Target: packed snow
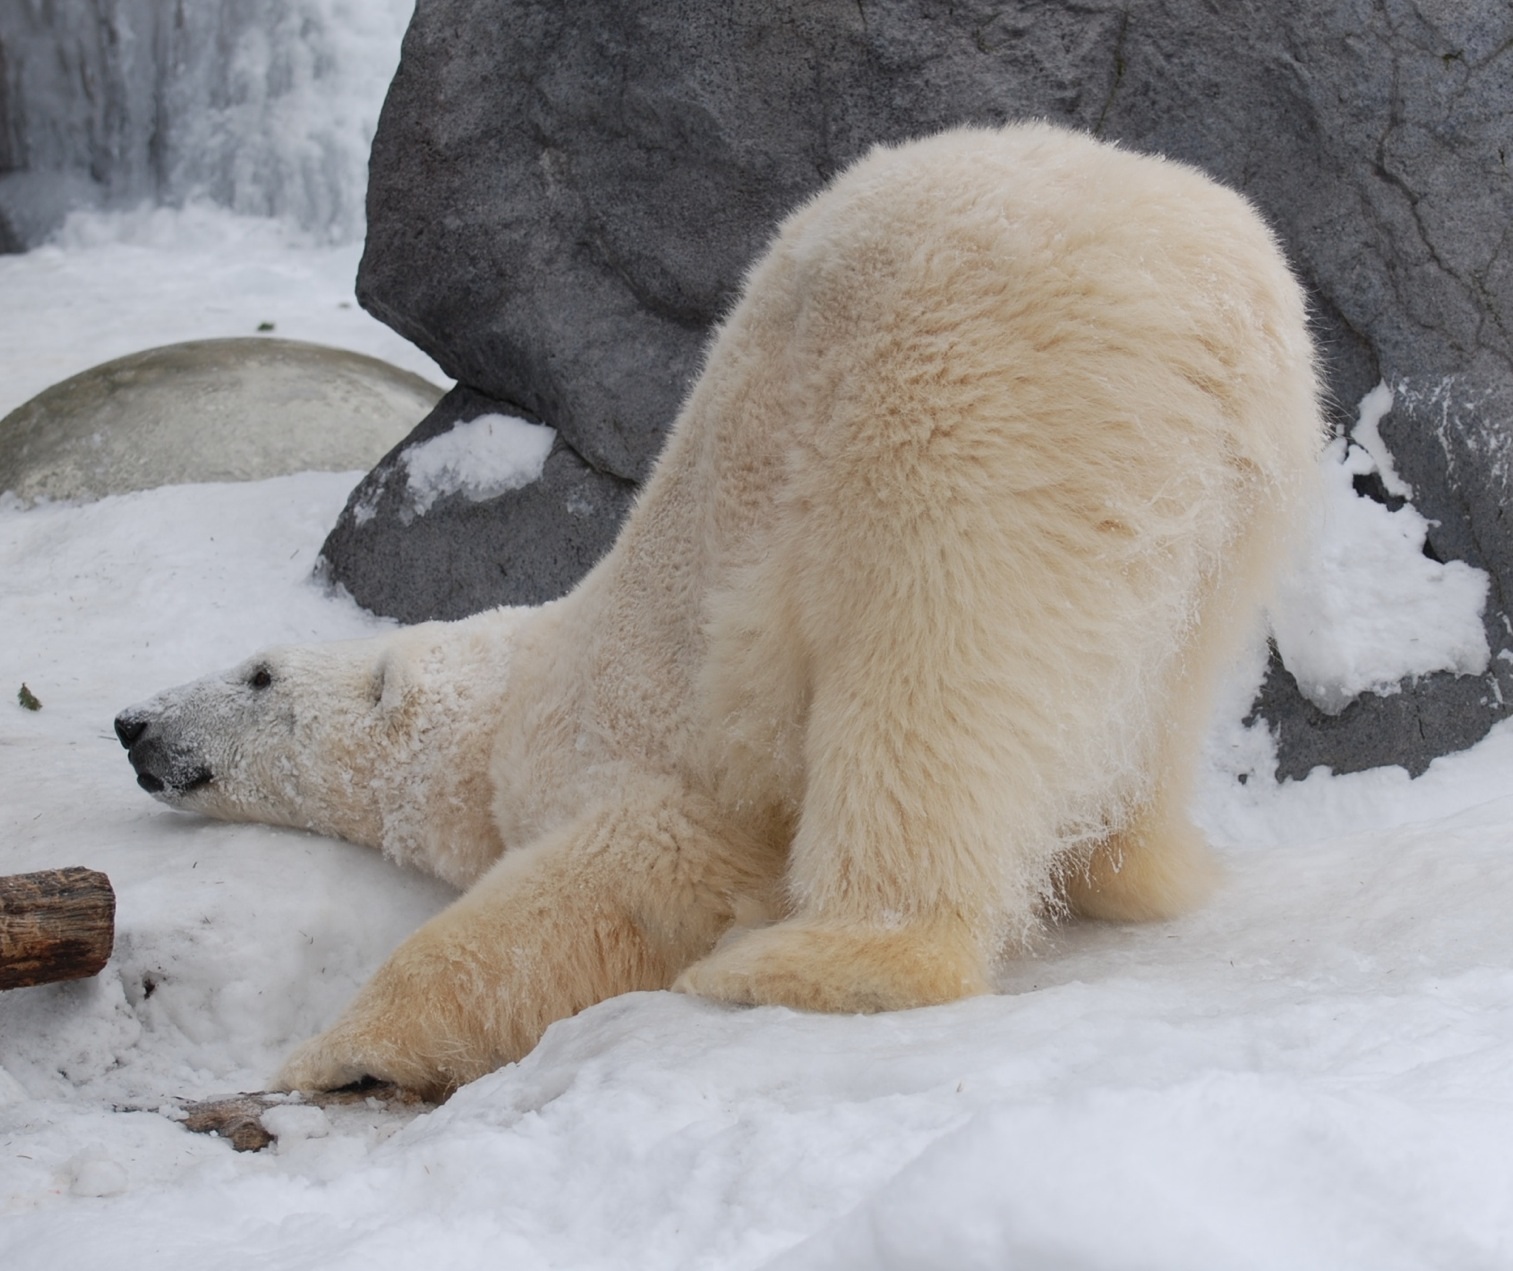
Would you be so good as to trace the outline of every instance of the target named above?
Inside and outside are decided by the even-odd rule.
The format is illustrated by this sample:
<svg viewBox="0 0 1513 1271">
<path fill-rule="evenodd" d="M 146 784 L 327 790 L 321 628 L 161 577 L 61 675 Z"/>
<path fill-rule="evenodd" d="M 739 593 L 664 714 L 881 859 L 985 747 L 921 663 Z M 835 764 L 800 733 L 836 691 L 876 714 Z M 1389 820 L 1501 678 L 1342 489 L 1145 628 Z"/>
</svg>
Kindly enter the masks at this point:
<svg viewBox="0 0 1513 1271">
<path fill-rule="evenodd" d="M 557 436 L 554 429 L 516 417 L 492 413 L 454 424 L 450 429 L 406 451 L 402 457 L 407 473 L 406 492 L 409 502 L 401 514 L 403 521 L 427 513 L 439 497 L 456 494 L 475 502 L 490 499 L 538 480 Z"/>
</svg>

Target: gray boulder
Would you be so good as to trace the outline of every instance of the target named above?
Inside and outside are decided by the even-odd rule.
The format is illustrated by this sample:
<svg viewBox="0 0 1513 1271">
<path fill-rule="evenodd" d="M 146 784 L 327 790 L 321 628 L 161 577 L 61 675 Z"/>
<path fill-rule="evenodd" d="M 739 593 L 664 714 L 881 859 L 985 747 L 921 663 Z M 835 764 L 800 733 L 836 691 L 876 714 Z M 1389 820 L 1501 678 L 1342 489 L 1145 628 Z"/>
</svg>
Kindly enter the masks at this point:
<svg viewBox="0 0 1513 1271">
<path fill-rule="evenodd" d="M 1338 772 L 1359 771 L 1379 766 L 1400 765 L 1413 776 L 1421 775 L 1435 758 L 1464 749 L 1482 738 L 1494 723 L 1508 713 L 1499 691 L 1508 679 L 1505 663 L 1494 661 L 1486 676 L 1457 676 L 1444 671 L 1402 683 L 1393 695 L 1363 694 L 1337 715 L 1327 714 L 1305 699 L 1273 648 L 1251 718 L 1264 718 L 1276 736 L 1278 761 L 1275 774 L 1278 779 L 1300 779 L 1319 766 Z"/>
<path fill-rule="evenodd" d="M 559 439 L 548 455 L 540 477 L 521 488 L 481 499 L 465 491 L 448 492 L 422 510 L 411 493 L 408 457 L 458 424 L 493 414 L 521 414 L 518 410 L 462 386 L 449 392 L 403 443 L 391 450 L 355 490 L 324 546 L 318 572 L 327 580 L 344 586 L 363 606 L 407 622 L 461 618 L 493 604 L 539 604 L 564 592 L 563 580 L 580 578 L 611 544 L 636 492 L 633 483 L 595 471 Z"/>
<path fill-rule="evenodd" d="M 1248 194 L 1275 226 L 1312 297 L 1332 397 L 1343 421 L 1378 380 L 1397 388 L 1399 405 L 1382 428 L 1423 513 L 1437 521 L 1428 550 L 1487 569 L 1495 581 L 1487 622 L 1494 654 L 1508 649 L 1513 540 L 1505 510 L 1513 476 L 1513 176 L 1513 10 L 1504 5 L 1419 6 L 1403 0 L 1215 6 L 1204 0 L 983 0 L 949 5 L 930 0 L 617 0 L 421 0 L 372 147 L 368 239 L 357 290 L 364 306 L 422 347 L 464 385 L 547 420 L 594 471 L 641 480 L 697 367 L 704 340 L 779 218 L 872 144 L 955 125 L 1042 116 L 1189 162 Z M 1492 677 L 1473 689 L 1431 678 L 1322 723 L 1278 667 L 1257 707 L 1279 732 L 1285 773 L 1316 761 L 1344 770 L 1397 758 L 1421 768 L 1425 754 L 1467 745 L 1513 706 L 1513 663 L 1494 657 Z M 355 565 L 333 555 L 334 576 L 344 579 Z M 1410 754 L 1421 725 L 1434 740 Z M 482 608 L 496 595 L 480 589 L 469 603 Z"/>
<path fill-rule="evenodd" d="M 418 376 L 366 355 L 304 342 L 258 337 L 185 342 L 142 351 L 96 366 L 47 389 L 0 420 L 0 489 L 30 503 L 38 499 L 79 500 L 185 482 L 249 480 L 307 470 L 346 471 L 365 469 L 403 438 L 442 392 Z"/>
</svg>

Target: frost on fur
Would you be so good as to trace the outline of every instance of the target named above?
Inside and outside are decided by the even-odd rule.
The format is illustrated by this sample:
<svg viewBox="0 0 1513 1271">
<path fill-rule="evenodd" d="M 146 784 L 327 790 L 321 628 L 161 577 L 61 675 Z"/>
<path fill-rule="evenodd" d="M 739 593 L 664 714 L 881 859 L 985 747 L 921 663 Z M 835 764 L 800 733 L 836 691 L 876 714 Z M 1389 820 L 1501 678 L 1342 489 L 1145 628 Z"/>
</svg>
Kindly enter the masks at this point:
<svg viewBox="0 0 1513 1271">
<path fill-rule="evenodd" d="M 1184 167 L 1037 125 L 959 132 L 872 153 L 786 221 L 723 327 L 640 501 L 610 555 L 565 599 L 329 648 L 279 650 L 125 712 L 116 724 L 143 785 L 172 804 L 212 815 L 298 824 L 372 844 L 468 890 L 400 947 L 331 1030 L 300 1048 L 281 1078 L 291 1088 L 334 1086 L 368 1074 L 439 1094 L 527 1051 L 549 1023 L 617 992 L 673 986 L 727 1000 L 850 1012 L 922 1005 L 987 990 L 994 961 L 1053 911 L 1124 920 L 1166 917 L 1202 897 L 1212 866 L 1185 809 L 1211 683 L 1252 621 L 1315 477 L 1320 425 L 1302 299 L 1269 234 L 1243 199 Z"/>
</svg>

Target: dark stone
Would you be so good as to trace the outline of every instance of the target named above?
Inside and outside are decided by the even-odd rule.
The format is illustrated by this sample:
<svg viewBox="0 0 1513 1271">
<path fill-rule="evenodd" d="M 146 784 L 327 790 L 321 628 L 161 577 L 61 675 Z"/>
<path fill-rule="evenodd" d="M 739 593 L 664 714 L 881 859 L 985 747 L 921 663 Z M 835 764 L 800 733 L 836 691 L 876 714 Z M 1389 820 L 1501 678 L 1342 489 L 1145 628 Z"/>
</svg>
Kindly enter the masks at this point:
<svg viewBox="0 0 1513 1271">
<path fill-rule="evenodd" d="M 519 409 L 460 386 L 447 394 L 404 442 L 389 453 L 357 487 L 322 549 L 321 574 L 345 587 L 362 606 L 407 622 L 459 618 L 496 604 L 537 604 L 560 596 L 608 550 L 635 494 L 633 484 L 592 470 L 559 438 L 548 458 L 541 478 L 518 490 L 477 502 L 457 493 L 442 497 L 423 515 L 412 514 L 406 490 L 408 472 L 400 457 L 404 450 L 446 432 L 452 425 L 492 413 L 522 415 Z"/>
<path fill-rule="evenodd" d="M 1362 694 L 1337 715 L 1328 715 L 1305 698 L 1273 648 L 1251 716 L 1265 718 L 1275 734 L 1278 754 L 1277 779 L 1303 779 L 1318 765 L 1340 772 L 1359 771 L 1378 766 L 1400 765 L 1413 776 L 1422 775 L 1434 758 L 1461 750 L 1481 739 L 1496 721 L 1507 713 L 1504 700 L 1513 695 L 1513 675 L 1506 660 L 1494 662 L 1485 676 L 1457 676 L 1444 671 L 1401 683 L 1393 695 Z"/>
<path fill-rule="evenodd" d="M 1513 480 L 1513 176 L 1513 9 L 1499 3 L 1425 7 L 1403 0 L 1235 0 L 725 0 L 420 0 L 374 143 L 360 300 L 467 385 L 540 415 L 597 470 L 642 479 L 698 365 L 702 342 L 780 217 L 873 143 L 919 135 L 952 124 L 1044 117 L 1194 164 L 1249 195 L 1275 227 L 1312 297 L 1337 425 L 1380 379 L 1396 387 L 1399 404 L 1382 429 L 1422 512 L 1437 521 L 1432 550 L 1493 574 L 1488 624 L 1494 655 L 1508 648 L 1513 539 L 1505 510 Z M 1341 770 L 1424 751 L 1380 745 L 1382 731 L 1410 729 L 1402 700 L 1346 712 L 1325 726 L 1280 686 L 1261 695 L 1260 711 L 1280 731 L 1284 772 L 1315 756 Z M 1413 691 L 1473 723 L 1445 744 L 1462 744 L 1513 705 L 1513 692 L 1473 712 L 1432 676 Z"/>
</svg>

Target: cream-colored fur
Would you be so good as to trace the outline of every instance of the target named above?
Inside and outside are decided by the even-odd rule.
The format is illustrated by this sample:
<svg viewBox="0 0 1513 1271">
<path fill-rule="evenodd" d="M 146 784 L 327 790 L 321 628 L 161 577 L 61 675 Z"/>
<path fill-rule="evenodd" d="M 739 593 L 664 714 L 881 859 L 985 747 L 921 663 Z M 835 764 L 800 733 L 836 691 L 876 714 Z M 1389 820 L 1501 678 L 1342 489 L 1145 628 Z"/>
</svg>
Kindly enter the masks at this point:
<svg viewBox="0 0 1513 1271">
<path fill-rule="evenodd" d="M 549 1023 L 617 992 L 670 986 L 726 1000 L 848 1012 L 918 1006 L 987 990 L 994 957 L 1023 941 L 1049 909 L 1122 919 L 1170 916 L 1203 895 L 1213 867 L 1184 809 L 1212 681 L 1251 623 L 1306 494 L 1321 429 L 1302 298 L 1268 232 L 1243 200 L 1191 170 L 1042 125 L 956 132 L 871 154 L 787 220 L 716 339 L 652 479 L 611 554 L 565 599 L 532 612 L 481 616 L 452 628 L 459 646 L 497 643 L 495 675 L 446 671 L 447 627 L 425 627 L 437 668 L 409 679 L 472 682 L 468 718 L 497 724 L 491 747 L 420 715 L 382 724 L 383 757 L 341 760 L 372 774 L 407 748 L 451 776 L 413 783 L 406 815 L 430 826 L 393 835 L 360 781 L 347 785 L 353 806 L 323 827 L 397 850 L 472 889 L 400 947 L 334 1027 L 295 1052 L 280 1079 L 288 1088 L 329 1087 L 369 1074 L 440 1093 L 525 1053 Z M 210 806 L 212 781 L 197 805 L 222 815 L 266 814 L 253 793 L 238 806 Z M 472 798 L 485 766 L 493 824 L 482 830 Z M 332 747 L 368 735 L 332 711 Z M 376 662 L 403 634 L 354 656 Z"/>
</svg>

